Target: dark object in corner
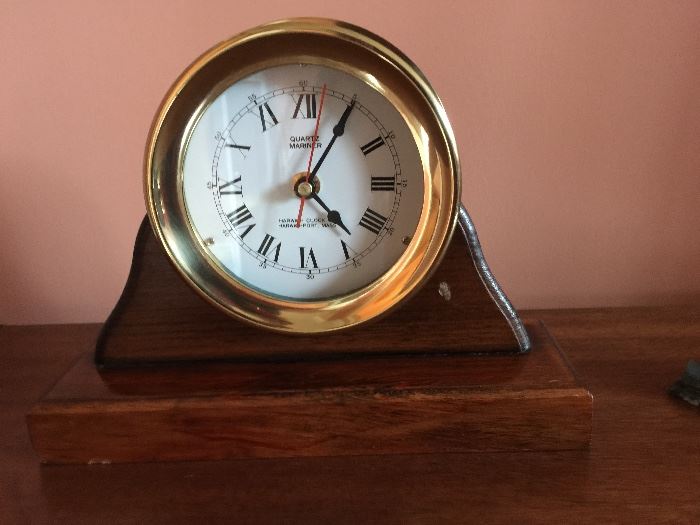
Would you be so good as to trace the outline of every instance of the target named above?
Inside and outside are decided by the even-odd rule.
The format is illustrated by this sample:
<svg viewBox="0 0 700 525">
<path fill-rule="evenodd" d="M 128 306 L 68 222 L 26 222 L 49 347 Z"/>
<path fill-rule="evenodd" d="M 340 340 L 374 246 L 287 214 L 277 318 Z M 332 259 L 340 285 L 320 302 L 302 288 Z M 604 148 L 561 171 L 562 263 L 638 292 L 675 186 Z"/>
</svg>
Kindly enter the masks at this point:
<svg viewBox="0 0 700 525">
<path fill-rule="evenodd" d="M 669 393 L 686 401 L 695 407 L 700 407 L 700 361 L 690 360 L 683 375 L 680 380 L 673 384 L 669 390 Z"/>
</svg>

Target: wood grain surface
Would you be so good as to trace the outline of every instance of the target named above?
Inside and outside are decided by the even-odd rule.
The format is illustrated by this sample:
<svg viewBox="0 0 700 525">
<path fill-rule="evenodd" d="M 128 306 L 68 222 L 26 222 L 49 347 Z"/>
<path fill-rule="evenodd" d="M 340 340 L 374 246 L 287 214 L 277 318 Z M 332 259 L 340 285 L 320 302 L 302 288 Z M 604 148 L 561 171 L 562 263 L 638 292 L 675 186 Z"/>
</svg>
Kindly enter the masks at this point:
<svg viewBox="0 0 700 525">
<path fill-rule="evenodd" d="M 519 347 L 511 329 L 485 288 L 472 262 L 464 236 L 458 228 L 442 263 L 423 288 L 398 309 L 384 317 L 352 330 L 323 335 L 293 336 L 269 332 L 235 320 L 214 308 L 195 293 L 176 272 L 144 219 L 137 237 L 130 276 L 120 300 L 107 322 L 98 342 L 96 361 L 105 366 L 168 361 L 289 359 L 326 357 L 330 355 L 371 354 L 396 354 L 434 352 L 519 352 Z M 438 291 L 441 282 L 447 283 L 451 290 L 451 299 L 447 302 Z"/>
<path fill-rule="evenodd" d="M 397 356 L 318 361 L 255 363 L 226 363 L 113 369 L 99 372 L 89 357 L 78 362 L 32 410 L 28 418 L 31 439 L 42 460 L 51 463 L 112 463 L 142 461 L 454 452 L 494 450 L 560 450 L 585 448 L 589 445 L 591 428 L 591 395 L 575 381 L 575 377 L 543 325 L 533 322 L 528 327 L 535 346 L 529 354 L 505 356 L 443 355 Z"/>
<path fill-rule="evenodd" d="M 666 390 L 681 374 L 688 360 L 700 357 L 700 306 L 680 308 L 608 309 L 532 312 L 528 315 L 543 319 L 571 360 L 579 378 L 595 396 L 591 449 L 582 451 L 332 457 L 80 466 L 41 466 L 30 445 L 24 414 L 72 364 L 90 354 L 99 325 L 0 327 L 0 523 L 262 523 L 407 524 L 463 523 L 700 524 L 700 449 L 697 436 L 700 429 L 700 411 L 668 395 Z"/>
</svg>

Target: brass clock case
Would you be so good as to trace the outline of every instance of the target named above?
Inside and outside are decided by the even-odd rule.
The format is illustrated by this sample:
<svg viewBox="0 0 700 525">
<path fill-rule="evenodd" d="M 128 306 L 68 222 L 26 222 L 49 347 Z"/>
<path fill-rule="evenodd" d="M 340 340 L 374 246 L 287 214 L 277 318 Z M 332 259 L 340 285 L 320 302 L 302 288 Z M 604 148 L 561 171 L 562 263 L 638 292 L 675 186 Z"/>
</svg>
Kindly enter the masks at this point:
<svg viewBox="0 0 700 525">
<path fill-rule="evenodd" d="M 373 319 L 397 306 L 420 287 L 440 261 L 456 225 L 460 193 L 460 171 L 455 140 L 443 106 L 426 79 L 413 63 L 389 43 L 361 28 L 334 20 L 303 18 L 269 23 L 236 36 L 212 48 L 190 65 L 170 89 L 156 115 L 148 139 L 145 160 L 145 196 L 150 222 L 172 263 L 188 283 L 209 302 L 236 318 L 275 331 L 291 333 L 314 333 L 345 329 Z M 274 297 L 249 288 L 217 264 L 190 223 L 183 196 L 183 164 L 189 138 L 198 120 L 210 104 L 227 88 L 242 78 L 270 67 L 297 63 L 322 65 L 349 73 L 379 91 L 399 112 L 409 127 L 419 151 L 423 172 L 424 195 L 418 226 L 405 252 L 385 274 L 360 290 L 326 300 L 302 301 Z"/>
</svg>

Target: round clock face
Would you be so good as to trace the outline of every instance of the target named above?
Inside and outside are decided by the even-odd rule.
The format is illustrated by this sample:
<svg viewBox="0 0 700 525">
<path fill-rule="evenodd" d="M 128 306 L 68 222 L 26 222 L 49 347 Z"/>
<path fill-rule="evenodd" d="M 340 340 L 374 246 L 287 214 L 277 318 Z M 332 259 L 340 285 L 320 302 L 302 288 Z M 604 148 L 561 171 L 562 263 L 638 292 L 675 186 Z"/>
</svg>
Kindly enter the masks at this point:
<svg viewBox="0 0 700 525">
<path fill-rule="evenodd" d="M 390 44 L 356 26 L 325 19 L 294 19 L 262 25 L 219 44 L 197 59 L 178 79 L 164 99 L 149 136 L 145 166 L 146 203 L 154 231 L 175 268 L 195 291 L 227 314 L 260 327 L 287 333 L 317 333 L 349 328 L 371 320 L 399 305 L 425 282 L 442 257 L 455 226 L 460 189 L 459 170 L 454 139 L 442 105 L 425 78 L 409 60 Z"/>
<path fill-rule="evenodd" d="M 372 283 L 396 263 L 410 243 L 418 225 L 424 196 L 423 168 L 415 139 L 399 111 L 378 91 L 353 75 L 325 66 L 301 63 L 268 68 L 250 75 L 229 86 L 206 108 L 194 127 L 185 152 L 182 176 L 185 206 L 193 228 L 210 257 L 230 276 L 265 294 L 293 300 L 316 300 L 342 296 Z"/>
</svg>

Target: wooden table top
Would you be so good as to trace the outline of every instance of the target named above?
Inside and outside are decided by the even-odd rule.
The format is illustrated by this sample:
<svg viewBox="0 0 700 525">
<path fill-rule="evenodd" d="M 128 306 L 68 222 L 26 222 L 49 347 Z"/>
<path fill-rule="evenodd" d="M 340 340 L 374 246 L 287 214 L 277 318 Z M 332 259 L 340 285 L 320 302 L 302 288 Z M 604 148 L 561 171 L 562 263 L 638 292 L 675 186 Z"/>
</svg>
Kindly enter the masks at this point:
<svg viewBox="0 0 700 525">
<path fill-rule="evenodd" d="M 380 456 L 78 466 L 40 466 L 29 441 L 24 415 L 75 360 L 91 350 L 99 325 L 0 326 L 0 523 L 189 523 L 193 522 L 268 523 L 700 523 L 700 410 L 667 395 L 667 388 L 681 375 L 688 360 L 700 358 L 700 307 L 649 308 L 540 311 L 533 314 L 544 320 L 594 397 L 593 440 L 589 452 L 541 452 Z"/>
</svg>

